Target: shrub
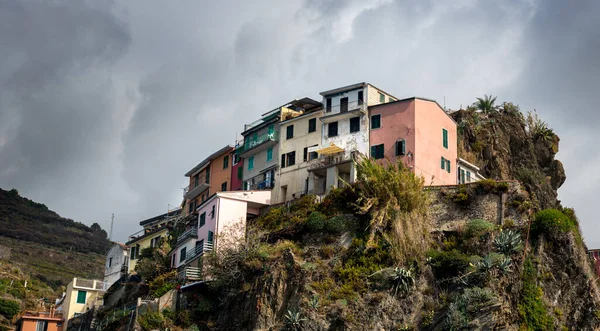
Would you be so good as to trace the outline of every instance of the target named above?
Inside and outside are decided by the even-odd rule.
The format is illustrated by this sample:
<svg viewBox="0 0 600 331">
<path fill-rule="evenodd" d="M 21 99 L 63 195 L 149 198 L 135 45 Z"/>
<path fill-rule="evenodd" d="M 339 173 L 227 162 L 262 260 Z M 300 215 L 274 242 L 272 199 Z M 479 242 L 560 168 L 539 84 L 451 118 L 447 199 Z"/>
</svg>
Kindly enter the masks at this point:
<svg viewBox="0 0 600 331">
<path fill-rule="evenodd" d="M 500 182 L 490 179 L 485 179 L 475 183 L 476 188 L 479 192 L 484 193 L 494 193 L 498 194 L 507 192 L 509 189 L 509 184 L 505 182 Z"/>
<path fill-rule="evenodd" d="M 521 295 L 518 306 L 518 311 L 521 321 L 521 330 L 553 330 L 553 323 L 552 319 L 548 313 L 545 305 L 542 300 L 543 296 L 542 289 L 537 284 L 537 271 L 530 257 L 525 260 L 523 267 L 522 286 Z"/>
<path fill-rule="evenodd" d="M 507 231 L 502 231 L 498 234 L 494 240 L 494 246 L 499 252 L 509 256 L 520 251 L 522 248 L 522 244 L 521 233 L 517 231 L 511 230 L 505 230 Z"/>
<path fill-rule="evenodd" d="M 573 231 L 577 231 L 578 227 L 576 221 L 568 217 L 560 211 L 555 209 L 546 209 L 538 212 L 535 216 L 534 222 L 531 226 L 531 234 L 538 235 L 543 233 L 551 235 L 564 234 Z"/>
<path fill-rule="evenodd" d="M 488 233 L 494 229 L 495 227 L 493 224 L 482 219 L 475 219 L 467 223 L 466 230 L 467 234 L 471 237 L 480 236 L 484 234 Z"/>
<path fill-rule="evenodd" d="M 176 283 L 177 271 L 170 271 L 170 272 L 162 274 L 158 276 L 153 280 L 148 283 L 150 292 L 153 297 L 159 297 L 163 295 L 169 291 L 175 288 Z"/>
<path fill-rule="evenodd" d="M 164 318 L 160 312 L 155 312 L 148 310 L 143 314 L 138 317 L 138 322 L 144 330 L 152 330 L 159 329 L 164 326 L 165 321 Z"/>
<path fill-rule="evenodd" d="M 439 280 L 443 280 L 455 277 L 462 273 L 466 269 L 470 262 L 470 259 L 468 255 L 462 253 L 455 249 L 448 251 L 430 251 L 428 254 L 431 260 L 430 265 L 435 277 Z"/>
<path fill-rule="evenodd" d="M 10 320 L 15 315 L 20 312 L 20 306 L 17 302 L 10 300 L 0 298 L 0 314 Z"/>
<path fill-rule="evenodd" d="M 332 234 L 338 234 L 342 232 L 346 229 L 345 222 L 345 218 L 342 216 L 335 216 L 331 218 L 330 218 L 325 221 L 324 228 L 325 231 Z"/>
<path fill-rule="evenodd" d="M 340 188 L 334 188 L 327 194 L 318 207 L 318 210 L 327 215 L 332 215 L 336 213 L 349 213 L 354 214 L 358 211 L 355 204 L 359 196 L 359 191 L 355 184 L 350 184 Z"/>
<path fill-rule="evenodd" d="M 325 245 L 327 246 L 322 246 L 319 248 L 319 252 L 322 258 L 323 257 L 324 259 L 328 259 L 334 256 L 334 247 L 331 245 Z"/>
<path fill-rule="evenodd" d="M 483 288 L 476 287 L 467 289 L 452 302 L 449 307 L 445 322 L 445 328 L 451 330 L 458 330 L 467 329 L 472 318 L 478 314 L 481 309 L 492 305 L 497 302 L 497 298 L 489 288 Z"/>
<path fill-rule="evenodd" d="M 305 320 L 300 313 L 301 312 L 287 310 L 287 312 L 285 315 L 285 325 L 288 330 L 292 330 L 294 331 L 298 330 L 302 330 L 302 325 Z"/>
<path fill-rule="evenodd" d="M 319 212 L 315 211 L 310 214 L 305 224 L 305 227 L 308 231 L 313 232 L 318 232 L 322 230 L 325 226 L 326 216 L 323 214 Z"/>
</svg>

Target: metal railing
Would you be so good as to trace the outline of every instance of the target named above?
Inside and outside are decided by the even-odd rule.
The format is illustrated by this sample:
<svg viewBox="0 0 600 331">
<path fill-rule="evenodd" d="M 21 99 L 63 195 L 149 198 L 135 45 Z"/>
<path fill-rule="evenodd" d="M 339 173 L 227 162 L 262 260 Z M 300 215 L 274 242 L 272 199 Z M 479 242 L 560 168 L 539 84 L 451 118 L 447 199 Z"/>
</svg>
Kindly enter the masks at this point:
<svg viewBox="0 0 600 331">
<path fill-rule="evenodd" d="M 346 151 L 348 152 L 343 152 L 331 155 L 324 156 L 320 156 L 320 157 L 307 162 L 307 168 L 309 171 L 312 170 L 323 168 L 342 163 L 348 162 L 353 160 L 355 152 L 353 151 Z"/>
<path fill-rule="evenodd" d="M 196 237 L 197 239 L 197 227 L 194 227 L 186 231 L 179 236 L 178 235 L 177 241 L 178 243 L 183 241 L 188 238 L 192 237 Z"/>
<path fill-rule="evenodd" d="M 74 281 L 74 287 L 90 289 L 95 290 L 105 291 L 108 289 L 108 285 L 106 282 L 98 280 L 94 280 L 84 279 L 75 278 Z"/>
<path fill-rule="evenodd" d="M 250 136 L 245 137 L 243 145 L 239 146 L 236 150 L 236 154 L 240 155 L 246 152 L 263 144 L 271 141 L 276 142 L 278 141 L 278 133 L 274 131 L 270 133 L 268 132 L 264 133 L 260 135 L 255 139 Z"/>
<path fill-rule="evenodd" d="M 185 267 L 180 271 L 178 275 L 180 279 L 185 280 L 201 280 L 201 270 L 200 268 L 187 266 L 188 267 Z"/>
<path fill-rule="evenodd" d="M 213 249 L 213 243 L 204 243 L 203 245 L 199 245 L 194 248 L 186 258 L 184 263 L 188 263 L 193 260 L 201 256 L 206 252 L 214 250 Z"/>
<path fill-rule="evenodd" d="M 366 102 L 359 100 L 350 102 L 344 105 L 342 104 L 337 105 L 330 108 L 325 107 L 323 110 L 326 114 L 344 113 L 346 112 L 358 110 L 365 112 L 367 107 Z"/>
</svg>

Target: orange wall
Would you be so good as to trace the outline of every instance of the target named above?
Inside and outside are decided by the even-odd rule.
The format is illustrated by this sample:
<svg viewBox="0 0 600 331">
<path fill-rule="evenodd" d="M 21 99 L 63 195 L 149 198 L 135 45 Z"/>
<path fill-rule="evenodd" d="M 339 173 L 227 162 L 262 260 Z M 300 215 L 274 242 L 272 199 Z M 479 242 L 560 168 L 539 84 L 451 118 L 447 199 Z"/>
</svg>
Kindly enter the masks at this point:
<svg viewBox="0 0 600 331">
<path fill-rule="evenodd" d="M 210 167 L 211 167 L 209 195 L 211 195 L 217 192 L 220 192 L 222 183 L 227 182 L 227 189 L 225 190 L 230 190 L 231 184 L 231 176 L 232 158 L 230 154 L 233 149 L 228 150 L 218 157 L 211 161 Z M 228 157 L 228 163 L 226 168 L 223 167 L 225 157 Z"/>
<path fill-rule="evenodd" d="M 21 330 L 24 331 L 36 331 L 37 324 L 38 320 L 22 319 Z M 63 327 L 61 326 L 57 326 L 57 321 L 48 321 L 48 326 L 47 331 L 62 331 Z"/>
<path fill-rule="evenodd" d="M 370 116 L 381 114 L 381 128 L 370 130 L 370 146 L 384 144 L 385 155 L 390 161 L 395 162 L 402 160 L 407 167 L 413 165 L 413 159 L 406 156 L 395 156 L 395 142 L 403 138 L 406 142 L 406 153 L 410 152 L 415 154 L 415 100 L 408 100 L 404 102 L 399 102 L 378 106 L 369 111 Z"/>
<path fill-rule="evenodd" d="M 415 99 L 415 132 L 416 136 L 415 153 L 414 157 L 415 161 L 415 173 L 422 175 L 425 179 L 425 185 L 454 185 L 456 181 L 457 141 L 457 130 L 456 123 L 434 102 Z M 451 166 L 450 174 L 445 170 L 441 169 L 441 156 L 450 161 Z M 448 130 L 448 148 L 443 148 L 442 128 Z M 432 183 L 432 175 L 434 178 Z"/>
</svg>

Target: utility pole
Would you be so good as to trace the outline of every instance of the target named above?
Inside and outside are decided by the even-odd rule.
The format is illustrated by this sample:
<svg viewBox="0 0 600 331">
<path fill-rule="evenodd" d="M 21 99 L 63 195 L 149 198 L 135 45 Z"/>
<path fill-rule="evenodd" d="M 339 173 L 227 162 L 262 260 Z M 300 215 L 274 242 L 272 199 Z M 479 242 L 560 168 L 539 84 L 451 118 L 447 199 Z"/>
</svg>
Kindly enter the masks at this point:
<svg viewBox="0 0 600 331">
<path fill-rule="evenodd" d="M 109 235 L 109 240 L 112 240 L 113 229 L 114 221 L 114 213 L 112 213 L 111 220 L 110 230 Z"/>
</svg>

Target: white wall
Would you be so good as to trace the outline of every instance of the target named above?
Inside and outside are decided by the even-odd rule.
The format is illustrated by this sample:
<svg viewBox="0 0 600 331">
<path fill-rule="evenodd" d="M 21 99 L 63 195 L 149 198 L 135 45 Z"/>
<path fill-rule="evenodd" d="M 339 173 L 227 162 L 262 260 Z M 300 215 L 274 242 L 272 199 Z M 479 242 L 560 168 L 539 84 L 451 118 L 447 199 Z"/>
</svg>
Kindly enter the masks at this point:
<svg viewBox="0 0 600 331">
<path fill-rule="evenodd" d="M 106 254 L 105 268 L 104 277 L 104 283 L 106 281 L 108 288 L 122 276 L 121 270 L 124 265 L 127 255 L 127 251 L 122 248 L 120 244 L 114 244 Z M 111 257 L 113 262 L 110 262 Z M 111 264 L 109 267 L 109 263 Z"/>
</svg>

